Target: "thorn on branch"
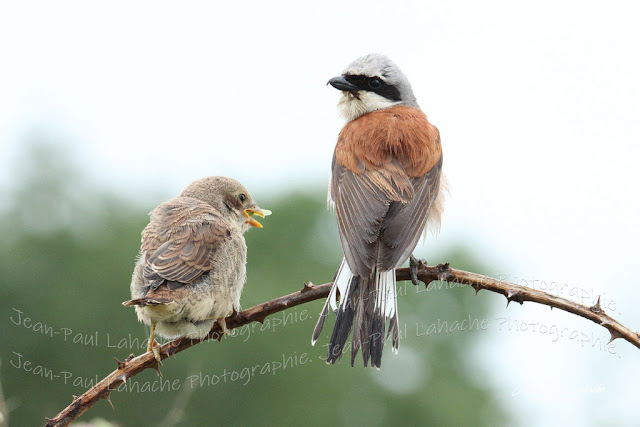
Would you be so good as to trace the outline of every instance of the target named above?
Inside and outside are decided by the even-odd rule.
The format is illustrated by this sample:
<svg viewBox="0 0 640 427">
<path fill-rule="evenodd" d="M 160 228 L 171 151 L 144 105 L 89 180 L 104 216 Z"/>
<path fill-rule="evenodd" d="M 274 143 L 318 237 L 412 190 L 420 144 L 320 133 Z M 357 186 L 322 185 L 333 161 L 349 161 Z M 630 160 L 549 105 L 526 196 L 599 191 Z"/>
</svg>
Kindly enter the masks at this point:
<svg viewBox="0 0 640 427">
<path fill-rule="evenodd" d="M 315 286 L 311 281 L 309 282 L 304 282 L 303 288 L 302 288 L 300 292 L 303 293 L 310 291 L 311 289 L 315 287 Z"/>
<path fill-rule="evenodd" d="M 117 363 L 117 369 L 119 370 L 125 367 L 127 363 L 126 359 L 124 362 L 123 362 L 118 359 L 115 357 L 113 357 L 114 359 Z"/>
<path fill-rule="evenodd" d="M 594 305 L 589 307 L 590 310 L 595 313 L 604 313 L 604 311 L 601 307 L 600 302 L 600 296 L 598 296 L 598 298 L 595 304 Z"/>
<path fill-rule="evenodd" d="M 609 331 L 611 335 L 611 337 L 607 344 L 607 345 L 614 341 L 615 339 L 622 338 L 622 334 L 620 334 L 617 330 L 613 329 L 609 329 Z"/>
<path fill-rule="evenodd" d="M 475 290 L 475 295 L 476 297 L 479 292 L 479 291 L 483 289 L 480 285 L 474 284 L 469 285 Z"/>
<path fill-rule="evenodd" d="M 522 305 L 523 305 L 524 299 L 523 300 L 523 295 L 520 291 L 512 290 L 507 290 L 505 295 L 507 299 L 507 308 L 509 305 L 511 301 L 516 302 Z"/>
<path fill-rule="evenodd" d="M 163 375 L 160 370 L 160 362 L 156 362 L 152 368 L 156 370 L 158 376 L 163 377 Z"/>
<path fill-rule="evenodd" d="M 436 269 L 437 276 L 438 280 L 447 282 L 454 281 L 455 279 L 455 275 L 451 272 L 450 265 L 449 263 L 443 263 L 445 264 L 440 264 L 435 267 Z"/>
<path fill-rule="evenodd" d="M 112 408 L 113 409 L 115 409 L 113 404 L 110 399 L 111 391 L 112 390 L 108 390 L 100 397 L 103 399 L 107 400 Z"/>
</svg>

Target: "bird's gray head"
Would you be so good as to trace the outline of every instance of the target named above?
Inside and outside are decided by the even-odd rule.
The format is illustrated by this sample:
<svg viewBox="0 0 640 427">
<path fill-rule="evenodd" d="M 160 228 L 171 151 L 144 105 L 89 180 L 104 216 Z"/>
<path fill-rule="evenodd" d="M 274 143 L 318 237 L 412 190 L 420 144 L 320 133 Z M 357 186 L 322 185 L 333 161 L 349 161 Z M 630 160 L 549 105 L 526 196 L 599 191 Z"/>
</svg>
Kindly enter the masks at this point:
<svg viewBox="0 0 640 427">
<path fill-rule="evenodd" d="M 250 216 L 253 214 L 263 217 L 270 214 L 268 210 L 259 208 L 243 185 L 233 179 L 221 176 L 214 176 L 201 179 L 193 182 L 186 187 L 180 195 L 180 197 L 191 197 L 208 203 L 221 213 L 223 217 L 235 224 L 244 232 L 251 226 L 262 228 L 262 225 Z"/>
<path fill-rule="evenodd" d="M 349 121 L 372 111 L 386 108 L 400 104 L 419 108 L 408 79 L 395 63 L 385 56 L 378 54 L 369 54 L 355 60 L 343 71 L 342 75 L 329 80 L 328 84 L 342 91 L 342 96 L 338 104 L 342 115 Z"/>
</svg>

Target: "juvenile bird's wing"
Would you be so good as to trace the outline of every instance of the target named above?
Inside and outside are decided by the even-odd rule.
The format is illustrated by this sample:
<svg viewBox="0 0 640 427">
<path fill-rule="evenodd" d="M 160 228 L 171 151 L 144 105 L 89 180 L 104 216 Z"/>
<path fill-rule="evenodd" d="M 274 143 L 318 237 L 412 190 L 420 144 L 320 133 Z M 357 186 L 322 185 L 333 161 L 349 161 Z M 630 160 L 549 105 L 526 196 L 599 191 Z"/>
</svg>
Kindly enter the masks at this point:
<svg viewBox="0 0 640 427">
<path fill-rule="evenodd" d="M 142 275 L 153 291 L 166 281 L 167 285 L 170 289 L 185 284 L 191 283 L 213 268 L 213 259 L 216 252 L 223 243 L 231 238 L 231 225 L 211 206 L 197 199 L 186 197 L 178 197 L 159 206 L 151 212 L 151 221 L 142 234 L 142 250 L 145 254 L 145 266 Z"/>
<path fill-rule="evenodd" d="M 385 272 L 405 261 L 415 247 L 425 225 L 429 210 L 438 193 L 442 156 L 438 130 L 426 120 L 426 116 L 420 110 L 410 107 L 398 106 L 367 114 L 345 125 L 340 135 L 334 155 L 330 188 L 331 197 L 335 204 L 341 241 L 346 260 L 353 272 L 362 277 L 367 277 L 377 262 Z"/>
</svg>

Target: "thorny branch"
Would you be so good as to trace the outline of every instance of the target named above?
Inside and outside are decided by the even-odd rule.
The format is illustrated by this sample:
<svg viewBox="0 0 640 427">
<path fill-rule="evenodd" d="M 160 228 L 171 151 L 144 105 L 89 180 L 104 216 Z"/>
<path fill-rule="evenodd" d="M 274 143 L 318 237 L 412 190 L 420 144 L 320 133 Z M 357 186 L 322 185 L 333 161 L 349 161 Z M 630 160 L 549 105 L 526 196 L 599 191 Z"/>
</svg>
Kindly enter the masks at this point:
<svg viewBox="0 0 640 427">
<path fill-rule="evenodd" d="M 483 289 L 504 295 L 508 303 L 513 301 L 522 304 L 526 301 L 534 302 L 563 310 L 585 318 L 605 327 L 611 333 L 611 340 L 622 338 L 640 349 L 640 335 L 620 323 L 604 312 L 600 305 L 600 299 L 592 306 L 587 306 L 548 293 L 465 271 L 451 268 L 446 263 L 430 268 L 421 261 L 418 272 L 418 279 L 427 285 L 433 281 L 439 280 L 469 285 L 478 292 Z M 130 378 L 149 368 L 156 369 L 160 375 L 159 365 L 151 351 L 136 357 L 132 354 L 122 362 L 116 359 L 118 368 L 79 397 L 74 397 L 72 403 L 52 419 L 47 419 L 46 426 L 66 426 L 101 399 L 105 399 L 111 404 L 110 396 L 112 391 L 116 389 Z M 230 330 L 255 321 L 263 323 L 266 317 L 289 308 L 328 296 L 332 283 L 320 285 L 306 284 L 300 291 L 268 301 L 243 311 L 226 319 L 227 326 Z M 160 351 L 161 358 L 165 359 L 205 340 L 222 338 L 217 323 L 202 341 L 185 338 L 177 339 L 161 346 Z M 409 268 L 396 270 L 396 281 L 410 280 Z"/>
</svg>

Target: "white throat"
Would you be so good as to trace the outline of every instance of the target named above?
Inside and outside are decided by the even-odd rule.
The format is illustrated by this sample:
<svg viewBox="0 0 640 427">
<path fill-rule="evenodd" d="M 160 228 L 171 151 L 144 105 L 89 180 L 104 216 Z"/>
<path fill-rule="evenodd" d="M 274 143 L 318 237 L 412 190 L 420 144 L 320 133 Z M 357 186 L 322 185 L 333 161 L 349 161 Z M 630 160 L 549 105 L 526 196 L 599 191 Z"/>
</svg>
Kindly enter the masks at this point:
<svg viewBox="0 0 640 427">
<path fill-rule="evenodd" d="M 373 92 L 365 91 L 358 91 L 358 97 L 348 92 L 343 92 L 338 104 L 339 109 L 341 114 L 347 121 L 351 121 L 363 115 L 373 111 L 387 108 L 402 103 L 399 101 L 392 101 Z"/>
</svg>

